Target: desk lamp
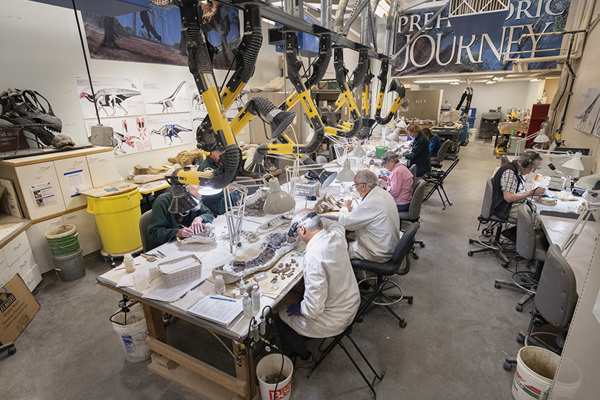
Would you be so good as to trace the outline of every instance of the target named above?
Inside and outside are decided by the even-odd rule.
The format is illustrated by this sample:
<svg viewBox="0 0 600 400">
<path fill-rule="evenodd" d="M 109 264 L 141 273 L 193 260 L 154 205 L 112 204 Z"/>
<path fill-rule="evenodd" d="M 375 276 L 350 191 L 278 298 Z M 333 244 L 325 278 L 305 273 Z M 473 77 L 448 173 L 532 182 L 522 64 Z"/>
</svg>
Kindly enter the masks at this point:
<svg viewBox="0 0 600 400">
<path fill-rule="evenodd" d="M 360 140 L 355 139 L 354 142 L 354 149 L 352 153 L 353 156 L 356 157 L 363 157 L 367 155 L 362 147 Z M 390 135 L 388 137 L 391 141 L 391 135 Z M 397 138 L 397 134 L 396 133 L 396 138 Z M 397 139 L 395 140 L 398 141 Z"/>
<path fill-rule="evenodd" d="M 344 160 L 344 164 L 342 169 L 337 175 L 336 181 L 341 182 L 349 182 L 353 181 L 354 177 L 357 174 L 350 168 L 350 164 L 349 160 Z"/>
<path fill-rule="evenodd" d="M 583 210 L 575 223 L 566 237 L 567 237 L 562 247 L 563 255 L 566 257 L 569 253 L 574 243 L 578 238 L 582 232 L 591 216 L 593 216 L 596 221 L 600 221 L 600 197 L 598 191 L 589 190 L 584 193 L 583 198 L 588 201 L 584 203 Z"/>
<path fill-rule="evenodd" d="M 582 154 L 581 152 L 576 152 L 569 160 L 562 165 L 563 167 L 568 168 L 574 172 L 569 175 L 569 180 L 571 184 L 571 188 L 573 185 L 573 181 L 572 177 L 579 177 L 579 171 L 585 170 L 585 168 L 581 160 Z"/>
<path fill-rule="evenodd" d="M 291 195 L 281 189 L 279 181 L 275 178 L 268 181 L 269 193 L 263 207 L 264 212 L 267 214 L 282 214 L 295 208 L 295 201 Z"/>
</svg>

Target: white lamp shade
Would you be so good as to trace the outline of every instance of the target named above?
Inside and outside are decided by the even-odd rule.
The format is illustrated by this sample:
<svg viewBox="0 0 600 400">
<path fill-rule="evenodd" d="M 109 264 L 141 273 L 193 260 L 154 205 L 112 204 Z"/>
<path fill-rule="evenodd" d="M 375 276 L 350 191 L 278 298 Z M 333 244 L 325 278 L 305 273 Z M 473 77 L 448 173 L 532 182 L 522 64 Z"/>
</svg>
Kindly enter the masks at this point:
<svg viewBox="0 0 600 400">
<path fill-rule="evenodd" d="M 406 124 L 405 119 L 404 117 L 401 117 L 400 121 L 397 125 L 398 128 L 402 129 L 406 129 L 408 125 Z"/>
<path fill-rule="evenodd" d="M 281 189 L 278 179 L 273 179 L 268 182 L 269 188 L 269 193 L 263 207 L 263 211 L 267 214 L 282 214 L 293 209 L 294 209 L 296 203 L 292 196 L 286 192 Z"/>
<path fill-rule="evenodd" d="M 573 156 L 573 157 L 563 164 L 563 167 L 571 169 L 580 171 L 585 169 L 583 168 L 585 168 L 581 160 L 582 154 L 581 152 L 576 152 Z"/>
<path fill-rule="evenodd" d="M 360 141 L 356 141 L 356 143 L 352 154 L 356 157 L 362 157 L 367 155 L 361 145 Z"/>
<path fill-rule="evenodd" d="M 349 182 L 353 181 L 354 177 L 357 174 L 350 168 L 350 164 L 349 160 L 346 160 L 342 169 L 338 174 L 336 180 L 336 181 L 341 182 Z"/>
<path fill-rule="evenodd" d="M 396 129 L 393 132 L 386 136 L 389 141 L 399 142 L 399 136 Z"/>
<path fill-rule="evenodd" d="M 540 133 L 534 138 L 534 142 L 537 143 L 546 143 L 550 141 L 549 137 L 543 132 L 541 130 Z"/>
<path fill-rule="evenodd" d="M 221 189 L 214 188 L 210 186 L 203 186 L 199 188 L 198 193 L 204 196 L 209 196 L 217 194 L 222 192 L 223 191 L 222 187 Z"/>
</svg>

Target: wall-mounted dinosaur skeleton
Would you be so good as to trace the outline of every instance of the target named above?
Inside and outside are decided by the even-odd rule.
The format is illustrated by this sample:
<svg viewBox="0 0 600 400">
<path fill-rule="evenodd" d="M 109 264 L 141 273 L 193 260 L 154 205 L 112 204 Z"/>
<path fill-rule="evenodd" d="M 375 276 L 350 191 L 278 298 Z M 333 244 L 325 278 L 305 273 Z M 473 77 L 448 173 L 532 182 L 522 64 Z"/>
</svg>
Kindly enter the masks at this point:
<svg viewBox="0 0 600 400">
<path fill-rule="evenodd" d="M 114 116 L 117 108 L 121 109 L 124 113 L 124 115 L 128 115 L 128 111 L 122 105 L 127 99 L 141 94 L 139 91 L 130 89 L 116 88 L 109 88 L 107 89 L 103 89 L 96 91 L 95 97 L 96 99 L 96 103 L 101 111 L 102 110 L 107 116 Z M 84 91 L 80 92 L 80 98 L 84 98 L 93 103 L 94 101 L 94 96 Z M 110 115 L 107 110 L 107 109 L 111 110 Z"/>
</svg>

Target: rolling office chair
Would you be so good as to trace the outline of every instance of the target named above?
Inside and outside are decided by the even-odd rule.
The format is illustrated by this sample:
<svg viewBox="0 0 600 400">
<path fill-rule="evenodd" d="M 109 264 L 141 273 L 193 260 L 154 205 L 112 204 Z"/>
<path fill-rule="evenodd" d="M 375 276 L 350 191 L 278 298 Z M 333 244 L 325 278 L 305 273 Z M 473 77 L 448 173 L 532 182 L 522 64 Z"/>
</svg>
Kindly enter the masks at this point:
<svg viewBox="0 0 600 400">
<path fill-rule="evenodd" d="M 560 355 L 569 325 L 571 321 L 578 298 L 576 287 L 576 279 L 570 266 L 562 254 L 559 245 L 552 245 L 547 252 L 545 266 L 541 274 L 534 300 L 534 308 L 531 313 L 531 320 L 526 334 L 520 333 L 517 340 L 526 345 L 532 344 L 546 348 Z M 541 326 L 545 324 L 551 324 L 557 329 L 558 333 L 545 332 L 541 331 L 533 332 L 534 326 Z M 510 371 L 516 362 L 516 358 L 507 358 L 503 366 L 505 370 Z M 555 337 L 555 346 L 537 339 L 541 336 Z"/>
<path fill-rule="evenodd" d="M 389 280 L 389 277 L 396 274 L 401 275 L 407 274 L 410 270 L 410 262 L 409 255 L 414 245 L 415 236 L 420 224 L 416 222 L 410 225 L 406 230 L 396 246 L 391 260 L 385 263 L 377 263 L 365 260 L 351 259 L 351 263 L 353 268 L 375 273 L 377 278 L 367 278 L 366 282 L 370 279 L 376 279 L 377 283 L 375 291 L 377 298 L 382 298 L 387 302 L 380 302 L 372 301 L 374 305 L 380 305 L 395 318 L 397 319 L 401 328 L 405 328 L 407 324 L 405 320 L 395 313 L 390 307 L 395 304 L 403 300 L 407 300 L 410 305 L 413 301 L 413 296 L 404 296 L 401 287 L 396 283 Z M 384 285 L 388 282 L 401 291 L 400 297 L 393 299 L 384 293 L 382 282 Z M 402 270 L 400 267 L 406 259 L 406 265 Z"/>
<path fill-rule="evenodd" d="M 417 178 L 417 184 L 415 187 L 413 183 L 413 190 L 412 197 L 408 211 L 398 212 L 399 217 L 400 221 L 400 226 L 401 230 L 404 221 L 408 221 L 412 223 L 419 222 L 420 217 L 420 213 L 423 200 L 426 182 L 422 179 Z M 424 241 L 415 240 L 414 243 L 419 244 L 421 248 L 425 247 Z M 418 255 L 414 249 L 414 245 L 411 251 L 414 259 L 418 259 Z"/>
<path fill-rule="evenodd" d="M 437 156 L 431 158 L 431 164 L 432 168 L 441 168 L 444 160 L 448 151 L 448 150 L 452 143 L 449 139 L 443 142 L 443 143 L 438 151 L 438 152 Z"/>
<path fill-rule="evenodd" d="M 148 231 L 148 227 L 149 221 L 153 210 L 149 210 L 144 212 L 141 217 L 139 221 L 140 236 L 142 241 L 143 252 L 146 252 L 150 250 L 149 246 Z"/>
<path fill-rule="evenodd" d="M 504 247 L 501 241 L 501 233 L 504 227 L 504 224 L 509 222 L 492 215 L 491 214 L 492 194 L 493 192 L 492 179 L 490 178 L 486 183 L 480 216 L 478 218 L 479 224 L 478 231 L 482 224 L 490 224 L 482 230 L 482 234 L 487 237 L 494 236 L 491 239 L 483 241 L 478 238 L 476 239 L 469 239 L 469 244 L 476 244 L 483 247 L 482 249 L 468 251 L 468 256 L 472 257 L 475 253 L 490 252 L 494 252 L 499 260 L 501 265 L 506 268 L 509 264 L 509 260 L 503 251 Z"/>
<path fill-rule="evenodd" d="M 495 280 L 494 287 L 499 289 L 503 286 L 507 287 L 516 288 L 527 292 L 519 301 L 516 307 L 517 311 L 521 312 L 526 304 L 533 299 L 545 259 L 549 245 L 543 233 L 535 229 L 533 217 L 531 209 L 527 206 L 523 206 L 518 210 L 517 225 L 516 248 L 517 256 L 517 265 L 510 281 Z M 518 261 L 521 259 L 529 260 L 533 262 L 531 269 L 524 271 L 518 271 Z"/>
<path fill-rule="evenodd" d="M 332 341 L 323 348 L 322 347 L 329 338 L 323 339 L 319 347 L 320 355 L 315 364 L 306 375 L 308 379 L 316 369 L 332 351 L 337 346 L 341 347 L 370 389 L 372 391 L 374 400 L 376 399 L 376 392 L 373 386 L 378 380 L 382 380 L 385 374 L 385 370 L 378 374 L 363 352 L 358 346 L 351 336 L 355 322 L 362 322 L 362 318 L 365 313 L 370 307 L 373 302 L 383 290 L 387 281 L 387 277 L 377 284 L 377 286 L 371 295 L 363 302 L 360 305 L 355 316 L 350 324 L 345 328 L 343 332 L 332 338 Z M 362 370 L 356 362 L 341 340 L 345 337 L 348 338 L 374 375 L 373 382 L 369 381 Z"/>
</svg>

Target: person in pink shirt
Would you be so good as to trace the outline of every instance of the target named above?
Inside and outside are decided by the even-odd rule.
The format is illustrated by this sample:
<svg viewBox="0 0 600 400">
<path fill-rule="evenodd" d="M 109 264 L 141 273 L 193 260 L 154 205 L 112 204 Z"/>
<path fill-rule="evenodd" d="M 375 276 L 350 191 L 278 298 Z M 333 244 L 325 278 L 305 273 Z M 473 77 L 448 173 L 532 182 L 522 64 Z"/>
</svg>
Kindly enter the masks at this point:
<svg viewBox="0 0 600 400">
<path fill-rule="evenodd" d="M 388 151 L 382 155 L 381 166 L 390 171 L 389 177 L 382 176 L 383 185 L 392 196 L 397 206 L 398 211 L 408 211 L 412 196 L 413 175 L 408 168 L 399 162 L 399 156 L 392 151 Z"/>
</svg>

